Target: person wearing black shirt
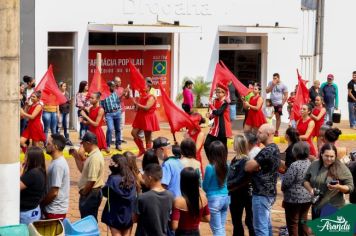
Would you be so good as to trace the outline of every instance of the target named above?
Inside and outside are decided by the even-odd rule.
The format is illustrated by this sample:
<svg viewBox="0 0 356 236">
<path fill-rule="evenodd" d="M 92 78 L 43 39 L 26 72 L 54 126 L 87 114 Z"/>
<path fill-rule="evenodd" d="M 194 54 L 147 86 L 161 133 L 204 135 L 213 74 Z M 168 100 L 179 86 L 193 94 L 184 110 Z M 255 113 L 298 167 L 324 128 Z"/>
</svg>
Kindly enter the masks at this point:
<svg viewBox="0 0 356 236">
<path fill-rule="evenodd" d="M 28 149 L 25 163 L 24 164 L 24 170 L 22 175 L 20 179 L 20 223 L 25 224 L 29 224 L 40 219 L 41 217 L 41 211 L 39 205 L 41 200 L 45 193 L 46 179 L 46 174 L 45 159 L 44 154 L 41 148 L 33 146 Z"/>
<path fill-rule="evenodd" d="M 230 108 L 230 120 L 232 121 L 236 120 L 236 115 L 237 103 L 238 95 L 237 91 L 231 81 L 228 86 L 230 98 L 230 104 L 229 102 Z"/>
<path fill-rule="evenodd" d="M 272 235 L 271 213 L 271 209 L 276 199 L 277 192 L 276 187 L 278 174 L 278 170 L 280 165 L 280 152 L 278 146 L 273 141 L 273 137 L 276 129 L 270 124 L 263 124 L 258 131 L 258 138 L 265 146 L 257 155 L 254 159 L 247 161 L 245 165 L 245 172 L 252 172 L 252 184 L 253 188 L 252 197 L 253 224 L 256 235 Z"/>
<path fill-rule="evenodd" d="M 356 71 L 353 71 L 352 75 L 352 79 L 348 84 L 348 97 L 347 102 L 348 100 L 349 117 L 350 127 L 354 129 L 356 129 Z"/>
<path fill-rule="evenodd" d="M 309 89 L 309 93 L 310 101 L 314 106 L 315 102 L 315 98 L 318 96 L 321 96 L 322 95 L 321 93 L 320 86 L 320 82 L 319 80 L 315 80 L 312 87 Z"/>
</svg>

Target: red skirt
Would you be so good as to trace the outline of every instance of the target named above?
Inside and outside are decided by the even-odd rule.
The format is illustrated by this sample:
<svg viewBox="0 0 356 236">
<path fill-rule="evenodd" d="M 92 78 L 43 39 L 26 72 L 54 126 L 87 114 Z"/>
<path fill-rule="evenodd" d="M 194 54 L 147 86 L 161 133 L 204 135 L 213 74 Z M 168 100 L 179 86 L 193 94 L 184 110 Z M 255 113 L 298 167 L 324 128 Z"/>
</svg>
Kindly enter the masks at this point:
<svg viewBox="0 0 356 236">
<path fill-rule="evenodd" d="M 248 112 L 247 117 L 245 123 L 245 124 L 254 128 L 258 128 L 262 125 L 266 123 L 268 123 L 267 122 L 263 113 L 262 110 L 255 111 L 251 109 Z"/>
<path fill-rule="evenodd" d="M 100 150 L 104 150 L 107 149 L 106 138 L 104 133 L 101 127 L 99 126 L 100 127 L 91 126 L 90 124 L 89 129 L 89 131 L 95 134 L 97 138 L 98 143 L 98 147 Z"/>
<path fill-rule="evenodd" d="M 136 114 L 135 118 L 132 124 L 132 127 L 135 128 L 146 131 L 159 131 L 160 129 L 158 120 L 156 115 L 154 114 L 156 113 L 148 113 L 148 114 L 139 110 Z"/>
<path fill-rule="evenodd" d="M 33 141 L 37 142 L 41 141 L 45 142 L 46 141 L 46 137 L 44 133 L 43 127 L 41 123 L 37 124 L 29 124 L 25 130 L 23 132 L 21 136 L 27 139 L 31 139 Z"/>
</svg>

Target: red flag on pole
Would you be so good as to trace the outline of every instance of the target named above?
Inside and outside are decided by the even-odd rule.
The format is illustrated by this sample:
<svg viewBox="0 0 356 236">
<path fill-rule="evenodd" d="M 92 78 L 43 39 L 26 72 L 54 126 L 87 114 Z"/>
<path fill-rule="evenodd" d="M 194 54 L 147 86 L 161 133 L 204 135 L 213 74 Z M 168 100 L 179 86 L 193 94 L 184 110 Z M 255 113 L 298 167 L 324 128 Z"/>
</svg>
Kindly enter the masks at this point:
<svg viewBox="0 0 356 236">
<path fill-rule="evenodd" d="M 140 93 L 144 93 L 145 91 L 145 80 L 143 76 L 135 66 L 130 61 L 129 64 L 130 73 L 131 81 L 131 88 L 140 92 Z"/>
<path fill-rule="evenodd" d="M 309 101 L 309 91 L 307 87 L 306 86 L 306 82 L 308 81 L 303 80 L 297 69 L 298 83 L 297 90 L 296 92 L 295 101 L 292 108 L 291 117 L 292 120 L 299 120 L 301 116 L 300 112 L 301 108 L 303 105 L 308 103 Z"/>
<path fill-rule="evenodd" d="M 87 97 L 90 97 L 93 93 L 97 92 L 101 92 L 101 100 L 105 99 L 107 97 L 111 94 L 110 91 L 109 87 L 106 82 L 101 76 L 101 74 L 98 68 L 96 68 L 92 79 L 90 84 L 88 92 Z"/>
<path fill-rule="evenodd" d="M 230 77 L 233 84 L 235 88 L 241 96 L 245 96 L 249 93 L 249 89 L 242 83 L 238 80 L 238 79 L 226 66 L 221 60 L 220 63 L 221 63 L 223 68 L 225 69 L 228 76 L 229 77 Z"/>
<path fill-rule="evenodd" d="M 161 83 L 159 83 L 159 87 L 161 94 L 162 98 L 162 102 L 164 109 L 166 115 L 171 129 L 171 131 L 173 134 L 183 128 L 192 129 L 197 128 L 201 128 L 195 124 L 190 118 L 190 116 L 181 109 L 176 106 L 169 97 L 164 90 Z"/>
<path fill-rule="evenodd" d="M 63 104 L 67 102 L 66 98 L 59 89 L 53 74 L 53 70 L 52 65 L 50 65 L 47 71 L 37 86 L 36 86 L 34 91 L 42 91 L 41 100 L 45 105 L 52 105 L 54 106 Z"/>
<path fill-rule="evenodd" d="M 214 75 L 211 88 L 210 95 L 210 99 L 213 95 L 214 91 L 216 88 L 217 84 L 221 83 L 222 84 L 227 86 L 228 84 L 231 80 L 230 76 L 226 73 L 226 71 L 219 62 L 218 64 L 217 62 Z"/>
</svg>

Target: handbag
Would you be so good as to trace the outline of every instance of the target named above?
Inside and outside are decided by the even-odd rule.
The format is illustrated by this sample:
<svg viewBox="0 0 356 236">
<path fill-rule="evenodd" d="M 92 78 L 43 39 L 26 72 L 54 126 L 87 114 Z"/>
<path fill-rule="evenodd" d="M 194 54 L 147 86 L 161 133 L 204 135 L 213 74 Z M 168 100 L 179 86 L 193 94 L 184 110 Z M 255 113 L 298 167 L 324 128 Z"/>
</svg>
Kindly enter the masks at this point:
<svg viewBox="0 0 356 236">
<path fill-rule="evenodd" d="M 247 155 L 246 157 L 242 159 L 238 159 L 234 158 L 231 163 L 229 169 L 227 177 L 227 187 L 230 193 L 231 192 L 235 191 L 249 184 L 251 180 L 251 174 L 245 171 L 245 165 L 247 161 Z"/>
<path fill-rule="evenodd" d="M 341 111 L 339 110 L 335 110 L 332 115 L 332 119 L 333 123 L 340 123 L 341 119 Z"/>
</svg>

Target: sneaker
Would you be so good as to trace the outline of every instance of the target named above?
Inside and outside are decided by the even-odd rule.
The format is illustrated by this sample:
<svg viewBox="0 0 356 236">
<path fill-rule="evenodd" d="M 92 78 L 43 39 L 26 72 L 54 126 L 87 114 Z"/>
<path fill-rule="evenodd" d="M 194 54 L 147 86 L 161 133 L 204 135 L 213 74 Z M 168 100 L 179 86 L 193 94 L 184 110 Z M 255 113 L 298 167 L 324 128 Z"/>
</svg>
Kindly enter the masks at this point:
<svg viewBox="0 0 356 236">
<path fill-rule="evenodd" d="M 125 140 L 121 140 L 121 143 L 127 143 L 127 141 Z"/>
<path fill-rule="evenodd" d="M 117 148 L 116 149 L 121 152 L 122 150 L 121 146 L 119 145 L 115 147 Z"/>
<path fill-rule="evenodd" d="M 275 137 L 278 137 L 279 136 L 279 132 L 276 130 L 274 134 Z"/>
<path fill-rule="evenodd" d="M 69 146 L 73 146 L 73 144 L 68 138 L 66 141 L 66 145 Z"/>
</svg>

